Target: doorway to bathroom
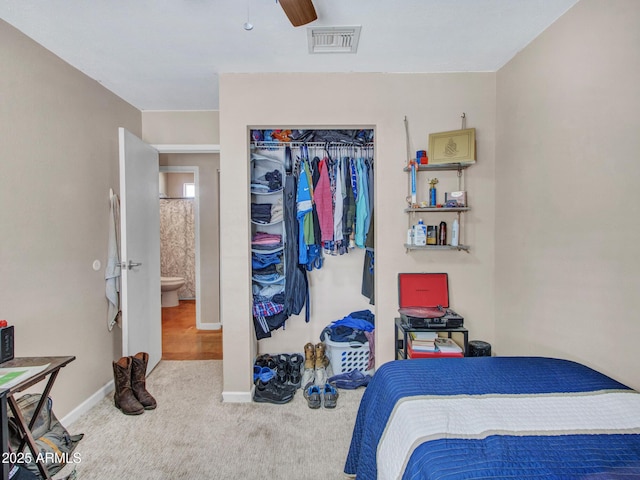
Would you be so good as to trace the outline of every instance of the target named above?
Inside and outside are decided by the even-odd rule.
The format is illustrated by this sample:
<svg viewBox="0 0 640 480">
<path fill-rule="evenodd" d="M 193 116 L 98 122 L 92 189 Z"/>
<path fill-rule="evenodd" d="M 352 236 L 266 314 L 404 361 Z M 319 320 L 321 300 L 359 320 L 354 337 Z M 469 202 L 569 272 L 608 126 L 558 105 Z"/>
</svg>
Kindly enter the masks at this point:
<svg viewBox="0 0 640 480">
<path fill-rule="evenodd" d="M 179 285 L 177 305 L 162 307 L 162 358 L 166 360 L 222 359 L 222 332 L 219 320 L 219 298 L 218 199 L 218 155 L 176 154 L 161 154 L 159 170 L 160 201 L 161 271 L 164 282 Z M 201 291 L 206 291 L 208 295 L 202 296 Z"/>
</svg>

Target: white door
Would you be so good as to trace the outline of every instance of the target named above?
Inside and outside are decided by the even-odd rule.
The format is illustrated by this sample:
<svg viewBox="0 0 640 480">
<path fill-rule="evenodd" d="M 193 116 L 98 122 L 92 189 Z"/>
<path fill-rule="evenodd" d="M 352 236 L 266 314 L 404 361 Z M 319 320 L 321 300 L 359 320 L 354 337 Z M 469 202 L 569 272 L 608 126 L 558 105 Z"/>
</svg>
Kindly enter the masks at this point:
<svg viewBox="0 0 640 480">
<path fill-rule="evenodd" d="M 139 352 L 147 352 L 149 356 L 148 373 L 160 362 L 162 352 L 160 276 L 159 168 L 158 152 L 153 148 L 123 128 L 119 128 L 120 155 L 121 237 L 121 270 L 122 356 L 134 355 Z"/>
</svg>

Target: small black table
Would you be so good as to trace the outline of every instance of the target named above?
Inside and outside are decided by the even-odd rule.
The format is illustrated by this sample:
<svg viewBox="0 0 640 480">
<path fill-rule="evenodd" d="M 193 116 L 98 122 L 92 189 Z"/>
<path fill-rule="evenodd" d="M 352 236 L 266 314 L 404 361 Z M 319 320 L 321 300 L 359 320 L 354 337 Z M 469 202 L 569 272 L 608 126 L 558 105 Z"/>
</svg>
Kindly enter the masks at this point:
<svg viewBox="0 0 640 480">
<path fill-rule="evenodd" d="M 451 328 L 419 328 L 411 327 L 400 318 L 395 318 L 395 342 L 396 360 L 401 359 L 407 359 L 408 333 L 413 332 L 427 331 L 430 332 L 442 332 L 448 334 L 448 338 L 452 338 L 452 334 L 461 334 L 463 338 L 463 355 L 468 357 L 468 331 L 465 327 Z"/>
</svg>

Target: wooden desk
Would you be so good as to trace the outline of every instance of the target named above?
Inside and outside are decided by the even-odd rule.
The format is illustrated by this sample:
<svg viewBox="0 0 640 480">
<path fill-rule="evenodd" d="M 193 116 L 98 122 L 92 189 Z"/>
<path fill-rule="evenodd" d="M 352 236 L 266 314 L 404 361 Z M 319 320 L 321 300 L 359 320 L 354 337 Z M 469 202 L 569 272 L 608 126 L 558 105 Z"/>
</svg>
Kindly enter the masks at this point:
<svg viewBox="0 0 640 480">
<path fill-rule="evenodd" d="M 31 367 L 48 364 L 47 368 L 9 388 L 6 394 L 6 400 L 20 430 L 23 438 L 18 453 L 28 446 L 33 456 L 34 460 L 38 458 L 39 450 L 31 431 L 31 430 L 49 395 L 60 369 L 75 360 L 75 356 L 58 356 L 54 357 L 18 357 L 0 364 L 0 368 L 8 368 Z M 41 399 L 36 408 L 28 426 L 14 396 L 48 377 L 49 378 L 41 395 Z M 39 461 L 37 465 L 43 479 L 51 479 L 46 466 L 43 462 Z M 7 422 L 5 416 L 2 423 Z"/>
</svg>

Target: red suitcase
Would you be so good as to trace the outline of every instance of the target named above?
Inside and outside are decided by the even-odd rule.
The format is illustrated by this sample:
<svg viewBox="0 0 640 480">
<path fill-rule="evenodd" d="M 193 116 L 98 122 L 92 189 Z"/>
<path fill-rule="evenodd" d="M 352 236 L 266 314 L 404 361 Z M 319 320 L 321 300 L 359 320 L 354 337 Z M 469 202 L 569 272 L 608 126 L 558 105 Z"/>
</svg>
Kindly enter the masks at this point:
<svg viewBox="0 0 640 480">
<path fill-rule="evenodd" d="M 403 321 L 412 328 L 462 328 L 465 319 L 449 308 L 448 277 L 447 273 L 398 273 L 399 311 Z"/>
</svg>

